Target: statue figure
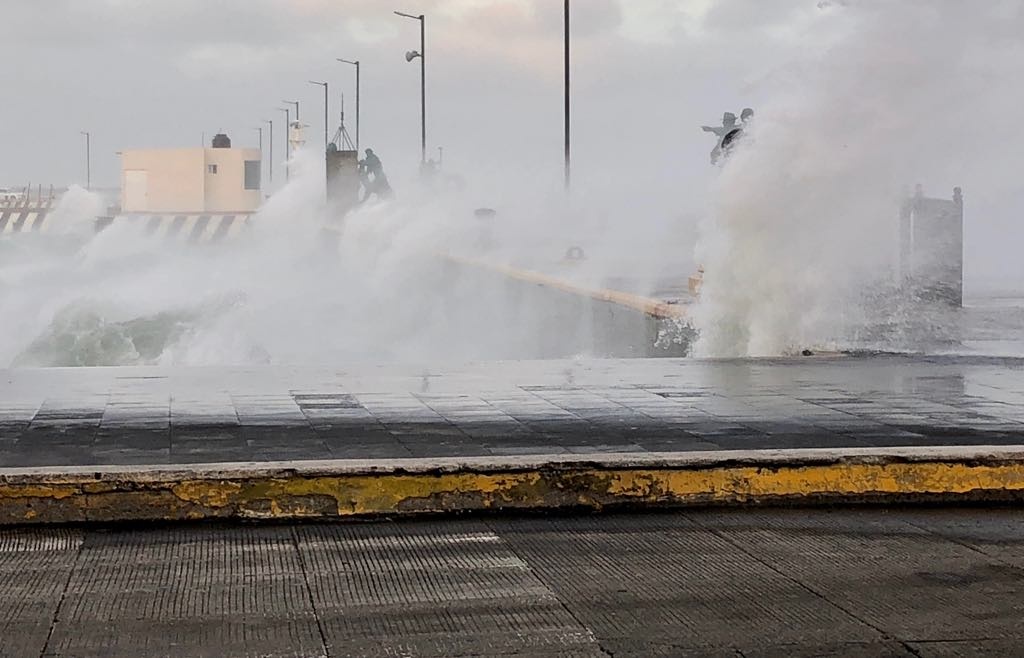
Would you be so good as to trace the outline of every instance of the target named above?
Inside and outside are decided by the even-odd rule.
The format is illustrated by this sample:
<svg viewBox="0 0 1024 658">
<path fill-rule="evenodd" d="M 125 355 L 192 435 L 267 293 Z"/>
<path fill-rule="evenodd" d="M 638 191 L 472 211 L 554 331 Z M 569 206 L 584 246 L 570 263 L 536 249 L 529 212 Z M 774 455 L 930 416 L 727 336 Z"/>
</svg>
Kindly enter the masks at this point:
<svg viewBox="0 0 1024 658">
<path fill-rule="evenodd" d="M 720 139 L 730 132 L 735 129 L 737 119 L 736 115 L 730 112 L 726 112 L 723 114 L 722 127 L 702 126 L 702 131 L 714 133 Z"/>
<path fill-rule="evenodd" d="M 383 171 L 383 167 L 379 158 L 369 147 L 365 151 L 365 158 L 358 163 L 360 179 L 364 190 L 364 195 L 360 203 L 367 201 L 372 194 L 376 194 L 378 200 L 392 197 L 392 191 L 386 176 Z"/>
<path fill-rule="evenodd" d="M 724 157 L 728 155 L 738 139 L 742 136 L 744 128 L 748 126 L 752 120 L 754 112 L 751 108 L 745 108 L 741 113 L 741 124 L 737 125 L 737 116 L 729 111 L 723 114 L 722 127 L 702 126 L 702 131 L 713 133 L 717 138 L 716 144 L 710 154 L 711 163 L 716 164 Z"/>
</svg>

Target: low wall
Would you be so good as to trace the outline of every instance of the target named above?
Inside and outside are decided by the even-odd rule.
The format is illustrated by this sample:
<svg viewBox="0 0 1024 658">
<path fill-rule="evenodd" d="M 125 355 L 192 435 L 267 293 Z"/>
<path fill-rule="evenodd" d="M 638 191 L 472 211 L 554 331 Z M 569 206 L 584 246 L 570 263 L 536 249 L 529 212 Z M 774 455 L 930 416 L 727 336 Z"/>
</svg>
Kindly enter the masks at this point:
<svg viewBox="0 0 1024 658">
<path fill-rule="evenodd" d="M 693 335 L 687 324 L 685 306 L 612 290 L 586 287 L 540 273 L 452 255 L 443 255 L 452 298 L 449 303 L 478 307 L 478 312 L 488 314 L 492 322 L 501 322 L 503 336 L 522 341 L 517 347 L 532 358 L 561 358 L 579 355 L 613 357 L 686 356 Z"/>
</svg>

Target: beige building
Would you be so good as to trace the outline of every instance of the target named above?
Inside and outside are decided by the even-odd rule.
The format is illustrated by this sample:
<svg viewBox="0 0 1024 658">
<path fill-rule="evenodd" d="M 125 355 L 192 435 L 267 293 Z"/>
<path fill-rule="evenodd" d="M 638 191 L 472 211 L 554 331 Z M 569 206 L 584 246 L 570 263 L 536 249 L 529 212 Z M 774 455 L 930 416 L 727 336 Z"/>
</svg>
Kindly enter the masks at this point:
<svg viewBox="0 0 1024 658">
<path fill-rule="evenodd" d="M 126 150 L 122 152 L 121 213 L 246 213 L 254 211 L 261 204 L 261 152 L 256 148 L 231 148 L 227 136 L 217 135 L 211 148 L 182 148 Z"/>
</svg>

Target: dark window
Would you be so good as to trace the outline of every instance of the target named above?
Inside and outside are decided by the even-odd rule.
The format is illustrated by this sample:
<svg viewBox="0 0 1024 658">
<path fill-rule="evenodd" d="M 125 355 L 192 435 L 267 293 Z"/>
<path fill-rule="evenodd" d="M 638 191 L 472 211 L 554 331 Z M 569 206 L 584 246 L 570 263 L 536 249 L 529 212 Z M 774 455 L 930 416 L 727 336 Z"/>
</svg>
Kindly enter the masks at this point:
<svg viewBox="0 0 1024 658">
<path fill-rule="evenodd" d="M 208 173 L 212 174 L 216 174 L 217 172 L 217 165 L 215 164 L 209 164 L 208 167 Z"/>
<path fill-rule="evenodd" d="M 245 161 L 244 182 L 244 189 L 249 190 L 257 190 L 261 189 L 261 161 Z"/>
</svg>

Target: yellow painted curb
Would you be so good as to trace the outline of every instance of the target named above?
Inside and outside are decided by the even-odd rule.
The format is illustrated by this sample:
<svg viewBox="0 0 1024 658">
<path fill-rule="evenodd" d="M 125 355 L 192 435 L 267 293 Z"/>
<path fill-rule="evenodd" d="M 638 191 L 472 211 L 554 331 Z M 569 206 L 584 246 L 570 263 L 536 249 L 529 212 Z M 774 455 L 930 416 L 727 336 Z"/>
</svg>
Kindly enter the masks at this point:
<svg viewBox="0 0 1024 658">
<path fill-rule="evenodd" d="M 778 451 L 762 455 L 736 457 L 727 453 L 641 458 L 619 455 L 601 459 L 511 460 L 505 464 L 476 460 L 390 464 L 323 462 L 296 468 L 285 465 L 219 465 L 191 470 L 150 469 L 59 472 L 26 472 L 15 469 L 0 472 L 0 524 L 229 518 L 240 519 L 295 519 L 581 507 L 597 509 L 621 505 L 649 507 L 724 504 L 799 504 L 929 500 L 944 501 L 1024 499 L 1024 454 L 981 453 L 949 456 L 893 451 L 850 451 L 856 454 L 830 455 L 817 451 Z"/>
</svg>

